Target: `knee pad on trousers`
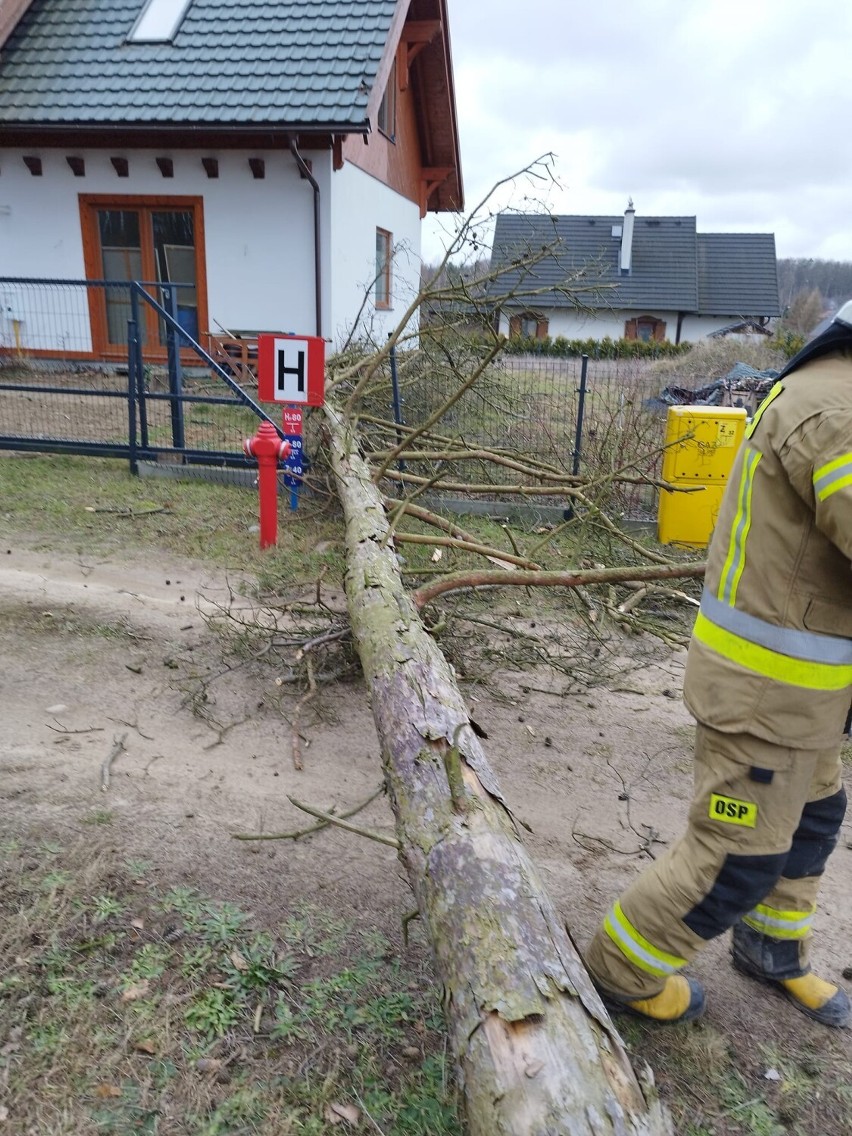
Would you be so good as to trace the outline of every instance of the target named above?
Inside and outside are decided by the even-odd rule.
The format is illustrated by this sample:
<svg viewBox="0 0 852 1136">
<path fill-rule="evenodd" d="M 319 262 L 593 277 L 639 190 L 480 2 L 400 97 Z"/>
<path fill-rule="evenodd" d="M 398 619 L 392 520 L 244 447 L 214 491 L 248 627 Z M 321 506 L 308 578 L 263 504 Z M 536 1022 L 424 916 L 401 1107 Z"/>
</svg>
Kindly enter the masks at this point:
<svg viewBox="0 0 852 1136">
<path fill-rule="evenodd" d="M 845 816 L 847 800 L 845 791 L 842 787 L 838 792 L 826 798 L 805 805 L 782 875 L 789 879 L 801 879 L 822 874 L 829 856 L 836 846 L 841 825 Z"/>
<path fill-rule="evenodd" d="M 709 940 L 731 927 L 740 917 L 748 912 L 768 894 L 784 872 L 788 853 L 770 855 L 727 855 L 709 892 L 683 919 L 684 924 L 703 939 Z"/>
</svg>

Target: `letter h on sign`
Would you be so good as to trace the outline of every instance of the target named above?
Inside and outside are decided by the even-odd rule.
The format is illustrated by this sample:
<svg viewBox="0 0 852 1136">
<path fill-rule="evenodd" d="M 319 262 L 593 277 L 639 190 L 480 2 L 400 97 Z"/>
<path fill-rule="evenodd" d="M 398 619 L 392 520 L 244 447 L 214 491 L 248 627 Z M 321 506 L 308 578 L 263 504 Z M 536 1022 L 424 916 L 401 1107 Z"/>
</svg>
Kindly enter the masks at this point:
<svg viewBox="0 0 852 1136">
<path fill-rule="evenodd" d="M 258 395 L 259 401 L 314 406 L 322 406 L 324 399 L 324 341 L 319 337 L 276 334 L 258 335 Z"/>
<path fill-rule="evenodd" d="M 275 388 L 276 400 L 294 403 L 305 402 L 307 398 L 306 381 L 306 366 L 307 344 L 298 340 L 279 339 L 275 341 L 276 373 L 276 381 Z"/>
</svg>

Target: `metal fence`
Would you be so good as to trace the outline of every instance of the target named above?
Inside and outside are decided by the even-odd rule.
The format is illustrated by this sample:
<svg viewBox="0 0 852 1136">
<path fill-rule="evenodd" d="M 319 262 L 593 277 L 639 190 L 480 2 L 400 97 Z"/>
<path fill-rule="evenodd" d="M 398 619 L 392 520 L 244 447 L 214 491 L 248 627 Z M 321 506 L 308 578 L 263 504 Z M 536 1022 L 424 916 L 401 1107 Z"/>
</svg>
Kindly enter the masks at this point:
<svg viewBox="0 0 852 1136">
<path fill-rule="evenodd" d="M 502 357 L 490 365 L 475 385 L 452 404 L 433 429 L 434 436 L 469 447 L 516 455 L 564 472 L 573 472 L 604 481 L 618 473 L 637 477 L 637 483 L 612 482 L 608 496 L 616 510 L 638 517 L 653 516 L 658 491 L 652 482 L 659 478 L 666 412 L 658 397 L 667 380 L 655 374 L 653 365 L 643 361 L 511 355 Z M 375 400 L 373 410 L 413 428 L 424 423 L 457 392 L 460 384 L 458 357 L 449 364 L 437 357 L 414 364 L 399 360 L 395 398 L 390 366 L 388 380 L 389 398 Z M 494 497 L 501 500 L 500 487 L 519 479 L 506 468 L 487 459 L 444 463 L 442 479 L 494 484 Z M 437 472 L 437 466 L 418 462 L 417 473 L 428 478 Z"/>
<path fill-rule="evenodd" d="M 0 278 L 0 448 L 126 457 L 134 469 L 140 460 L 246 467 L 241 441 L 255 429 L 258 419 L 272 420 L 234 376 L 236 370 L 227 359 L 217 360 L 188 333 L 178 300 L 182 285 L 157 282 L 73 281 Z M 97 312 L 108 337 L 105 362 L 92 360 Z"/>
<path fill-rule="evenodd" d="M 127 457 L 134 468 L 140 460 L 245 467 L 242 442 L 268 414 L 255 403 L 254 346 L 248 341 L 195 341 L 181 305 L 186 286 L 160 282 L 70 281 L 0 278 L 0 447 Z M 655 364 L 641 361 L 508 355 L 490 364 L 477 383 L 450 406 L 433 432 L 475 448 L 506 452 L 599 479 L 623 471 L 651 479 L 658 478 L 665 417 L 656 397 L 667 379 L 655 374 Z M 386 388 L 372 399 L 375 413 L 416 427 L 457 393 L 461 375 L 472 370 L 483 350 L 460 342 L 449 351 L 424 341 L 421 351 L 406 353 L 388 367 Z M 494 499 L 501 500 L 501 488 L 518 477 L 491 461 L 446 464 L 444 473 L 461 481 L 494 484 Z M 653 484 L 614 483 L 610 494 L 616 508 L 633 515 L 652 515 L 657 503 Z M 107 338 L 106 362 L 94 362 L 98 331 Z M 431 476 L 437 467 L 421 463 L 417 471 Z M 368 436 L 368 444 L 388 444 Z M 392 378 L 398 379 L 394 401 Z"/>
</svg>

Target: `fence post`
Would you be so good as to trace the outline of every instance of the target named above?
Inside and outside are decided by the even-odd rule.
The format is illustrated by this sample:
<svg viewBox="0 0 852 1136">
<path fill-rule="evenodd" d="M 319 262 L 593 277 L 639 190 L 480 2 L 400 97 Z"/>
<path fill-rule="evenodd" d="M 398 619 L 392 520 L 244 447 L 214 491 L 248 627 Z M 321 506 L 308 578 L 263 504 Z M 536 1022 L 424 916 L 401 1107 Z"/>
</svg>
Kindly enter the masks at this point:
<svg viewBox="0 0 852 1136">
<path fill-rule="evenodd" d="M 584 412 L 587 383 L 588 354 L 582 354 L 581 359 L 581 372 L 577 412 L 574 449 L 573 450 L 572 473 L 575 477 L 579 474 L 584 420 Z M 563 520 L 570 521 L 574 516 L 574 507 L 570 504 L 563 512 Z"/>
<path fill-rule="evenodd" d="M 589 357 L 586 353 L 581 356 L 581 372 L 577 413 L 577 417 L 572 472 L 576 477 L 579 473 L 584 421 L 584 410 L 587 382 L 587 372 Z"/>
<path fill-rule="evenodd" d="M 136 330 L 135 340 L 128 343 L 128 358 L 133 357 L 135 372 L 135 389 L 138 402 L 138 412 L 140 432 L 140 440 L 143 451 L 147 450 L 149 445 L 147 413 L 146 393 L 142 352 L 140 312 L 138 291 L 139 287 L 136 282 L 132 282 L 130 288 L 131 318 Z"/>
<path fill-rule="evenodd" d="M 128 364 L 127 387 L 128 409 L 128 438 L 130 471 L 133 476 L 138 476 L 137 443 L 137 426 L 136 403 L 138 386 L 137 371 L 138 362 L 137 355 L 137 340 L 138 332 L 135 320 L 131 317 L 128 321 Z"/>
<path fill-rule="evenodd" d="M 185 440 L 182 369 L 180 358 L 180 333 L 173 327 L 169 327 L 167 333 L 168 361 L 172 435 L 172 443 L 174 448 L 181 451 L 185 449 Z M 178 321 L 177 288 L 165 284 L 162 288 L 164 306 L 174 320 Z"/>
</svg>

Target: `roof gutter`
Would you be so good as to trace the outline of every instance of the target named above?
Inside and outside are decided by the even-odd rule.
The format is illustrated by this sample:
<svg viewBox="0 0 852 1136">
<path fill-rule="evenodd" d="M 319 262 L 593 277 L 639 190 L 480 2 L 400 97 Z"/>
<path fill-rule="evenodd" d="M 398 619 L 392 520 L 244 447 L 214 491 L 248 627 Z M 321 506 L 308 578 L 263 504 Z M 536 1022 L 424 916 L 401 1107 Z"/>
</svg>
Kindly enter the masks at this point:
<svg viewBox="0 0 852 1136">
<path fill-rule="evenodd" d="M 293 155 L 301 175 L 309 181 L 313 189 L 314 233 L 315 318 L 316 328 L 315 333 L 317 337 L 322 337 L 322 282 L 320 208 L 320 188 L 310 169 L 299 152 L 295 138 L 291 136 L 289 140 L 289 149 Z"/>
<path fill-rule="evenodd" d="M 182 120 L 135 122 L 108 121 L 92 119 L 57 120 L 30 122 L 25 120 L 5 119 L 0 118 L 0 125 L 7 131 L 26 131 L 30 138 L 36 137 L 41 133 L 53 133 L 68 130 L 96 133 L 120 131 L 124 134 L 151 134 L 180 132 L 185 135 L 216 133 L 231 135 L 264 134 L 285 139 L 294 135 L 321 134 L 370 134 L 369 120 L 363 120 L 359 122 L 295 123 L 265 122 L 257 120 L 244 122 L 228 121 L 211 121 L 203 122 Z"/>
</svg>

